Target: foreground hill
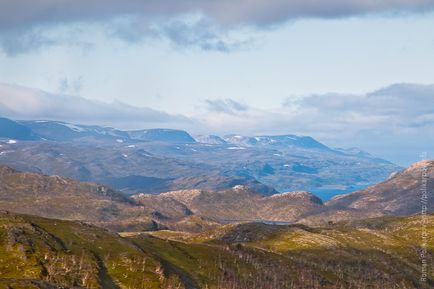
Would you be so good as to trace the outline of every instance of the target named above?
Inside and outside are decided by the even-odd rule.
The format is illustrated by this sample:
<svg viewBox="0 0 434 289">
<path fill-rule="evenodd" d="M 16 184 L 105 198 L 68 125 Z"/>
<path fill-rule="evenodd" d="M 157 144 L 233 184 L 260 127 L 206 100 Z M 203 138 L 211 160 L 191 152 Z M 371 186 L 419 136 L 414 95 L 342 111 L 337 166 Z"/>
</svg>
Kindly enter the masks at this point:
<svg viewBox="0 0 434 289">
<path fill-rule="evenodd" d="M 434 235 L 434 216 L 428 215 L 423 226 L 420 218 L 380 218 L 352 223 L 341 223 L 330 227 L 313 229 L 302 225 L 283 226 L 248 223 L 236 225 L 227 225 L 216 230 L 198 234 L 178 234 L 162 231 L 149 234 L 124 234 L 124 238 L 105 230 L 78 222 L 65 221 L 8 213 L 0 213 L 0 286 L 7 288 L 125 288 L 145 289 L 164 288 L 252 289 L 275 288 L 283 289 L 350 288 L 358 289 L 431 288 L 434 284 L 434 276 L 429 273 L 424 281 L 420 280 L 422 273 L 420 256 L 422 229 L 430 236 Z M 429 238 L 425 244 L 427 252 L 424 260 L 432 265 L 434 249 L 433 239 Z"/>
<path fill-rule="evenodd" d="M 77 222 L 63 221 L 1 212 L 0 217 L 0 288 L 102 288 L 106 289 L 127 288 L 184 288 L 182 277 L 174 274 L 170 267 L 161 263 L 147 253 L 117 235 L 96 227 Z"/>
<path fill-rule="evenodd" d="M 372 217 L 392 215 L 410 215 L 420 213 L 424 205 L 427 212 L 434 212 L 434 205 L 428 201 L 434 190 L 434 161 L 421 161 L 412 165 L 408 168 L 393 175 L 387 180 L 371 187 L 348 194 L 336 196 L 326 203 L 326 206 L 317 212 L 306 218 L 301 222 L 310 223 L 319 223 L 329 221 L 335 221 L 353 219 L 362 219 Z"/>
<path fill-rule="evenodd" d="M 236 186 L 231 189 L 216 192 L 201 190 L 186 190 L 164 193 L 157 196 L 151 196 L 143 194 L 133 196 L 134 201 L 144 204 L 151 203 L 157 200 L 164 206 L 164 200 L 174 200 L 185 205 L 194 214 L 207 218 L 223 222 L 235 221 L 262 220 L 270 221 L 291 222 L 296 220 L 302 216 L 321 209 L 323 205 L 320 199 L 307 192 L 296 192 L 277 194 L 270 196 L 266 196 L 243 186 Z"/>
<path fill-rule="evenodd" d="M 423 220 L 419 217 L 395 218 L 378 218 L 355 222 L 338 223 L 332 226 L 315 229 L 300 225 L 268 225 L 260 223 L 248 223 L 237 225 L 228 225 L 217 230 L 196 235 L 181 235 L 163 231 L 152 233 L 156 238 L 145 238 L 141 236 L 131 237 L 139 246 L 153 250 L 161 257 L 170 259 L 173 263 L 188 272 L 203 284 L 224 284 L 229 287 L 221 286 L 216 288 L 353 288 L 389 289 L 394 288 L 432 288 L 434 284 L 434 275 L 428 270 L 427 279 L 420 281 L 423 274 L 420 255 L 423 245 L 428 252 L 422 261 L 433 264 L 434 243 L 432 237 L 434 233 L 434 215 L 429 215 Z M 232 278 L 230 287 L 223 278 L 215 280 L 208 270 L 225 267 L 228 252 L 232 255 L 233 262 L 237 265 L 236 271 L 227 270 L 226 274 Z M 243 262 L 260 271 L 246 278 L 248 271 Z M 421 238 L 422 232 L 429 236 L 425 241 Z M 225 248 L 226 254 L 219 253 L 218 248 Z"/>
</svg>

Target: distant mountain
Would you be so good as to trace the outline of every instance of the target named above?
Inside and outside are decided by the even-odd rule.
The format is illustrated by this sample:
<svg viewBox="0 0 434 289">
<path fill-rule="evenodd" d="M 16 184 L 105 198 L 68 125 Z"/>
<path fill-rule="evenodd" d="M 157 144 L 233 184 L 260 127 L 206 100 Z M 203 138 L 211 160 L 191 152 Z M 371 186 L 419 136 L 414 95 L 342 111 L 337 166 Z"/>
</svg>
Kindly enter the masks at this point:
<svg viewBox="0 0 434 289">
<path fill-rule="evenodd" d="M 39 139 L 32 131 L 31 129 L 27 127 L 9 119 L 0 117 L 0 138 L 6 138 L 16 140 L 35 140 Z"/>
<path fill-rule="evenodd" d="M 55 121 L 21 121 L 21 123 L 27 127 L 38 136 L 47 140 L 62 141 L 69 141 L 92 137 L 98 139 L 106 140 L 115 139 L 123 142 L 128 140 L 145 141 L 155 141 L 179 143 L 193 143 L 196 141 L 186 132 L 181 130 L 165 129 L 150 129 L 144 130 L 124 131 L 115 129 L 108 127 L 104 127 L 84 125 L 79 125 Z"/>
<path fill-rule="evenodd" d="M 63 122 L 55 121 L 44 121 L 20 121 L 20 123 L 24 125 L 33 131 L 37 135 L 45 140 L 58 141 L 70 141 L 83 138 L 90 137 L 107 139 L 128 138 L 128 134 L 122 131 L 117 130 L 112 128 L 107 128 L 96 126 L 91 126 L 77 125 Z"/>
<path fill-rule="evenodd" d="M 343 153 L 345 155 L 350 155 L 368 159 L 372 159 L 373 161 L 380 162 L 389 163 L 389 162 L 383 159 L 376 157 L 372 155 L 367 152 L 355 147 L 351 147 L 353 148 L 334 148 L 335 151 Z"/>
<path fill-rule="evenodd" d="M 257 136 L 251 137 L 236 135 L 228 135 L 224 137 L 225 141 L 232 144 L 249 147 L 256 146 L 287 147 L 297 147 L 309 149 L 316 149 L 329 150 L 331 149 L 322 144 L 311 137 L 307 136 L 288 135 L 268 136 Z"/>
<path fill-rule="evenodd" d="M 197 142 L 205 144 L 211 144 L 216 145 L 221 144 L 219 145 L 227 144 L 227 142 L 225 140 L 218 136 L 214 135 L 199 135 L 194 137 Z"/>
<path fill-rule="evenodd" d="M 315 223 L 353 219 L 361 219 L 371 217 L 394 215 L 405 215 L 420 214 L 422 210 L 422 206 L 425 205 L 427 213 L 434 212 L 434 205 L 428 201 L 424 203 L 422 198 L 425 191 L 428 199 L 434 189 L 434 161 L 421 161 L 412 165 L 408 168 L 392 175 L 385 181 L 365 189 L 342 195 L 335 196 L 331 200 L 327 202 L 323 210 L 304 219 L 303 222 L 310 223 Z"/>
<path fill-rule="evenodd" d="M 334 148 L 335 151 L 338 151 L 344 153 L 342 154 L 353 155 L 365 157 L 373 157 L 370 154 L 360 149 L 355 147 L 350 147 L 352 148 Z"/>
<path fill-rule="evenodd" d="M 320 209 L 323 205 L 320 199 L 307 192 L 294 192 L 265 196 L 244 186 L 236 186 L 230 189 L 216 192 L 201 190 L 184 190 L 165 193 L 153 197 L 160 200 L 165 200 L 172 199 L 185 205 L 193 214 L 222 222 L 264 220 L 282 222 L 292 222 L 305 215 Z M 149 199 L 148 195 L 140 194 L 132 197 L 138 202 L 145 204 Z"/>
<path fill-rule="evenodd" d="M 183 130 L 155 129 L 124 131 L 106 127 L 72 124 L 53 121 L 20 121 L 19 124 L 27 127 L 37 137 L 42 140 L 30 142 L 21 141 L 17 144 L 9 144 L 4 140 L 0 149 L 0 163 L 20 170 L 40 172 L 49 175 L 60 175 L 84 181 L 89 181 L 107 184 L 127 194 L 144 193 L 155 193 L 183 189 L 200 189 L 221 190 L 228 189 L 236 185 L 245 185 L 262 192 L 276 190 L 280 192 L 305 190 L 312 191 L 342 192 L 354 188 L 362 188 L 384 180 L 392 173 L 402 168 L 389 162 L 355 150 L 332 149 L 308 136 L 285 135 L 277 136 L 226 136 L 224 140 L 216 136 L 197 137 L 198 142 Z"/>
<path fill-rule="evenodd" d="M 131 139 L 135 140 L 146 141 L 154 141 L 174 143 L 195 143 L 195 139 L 186 132 L 181 130 L 167 129 L 147 129 L 143 130 L 129 131 L 127 132 Z"/>
</svg>

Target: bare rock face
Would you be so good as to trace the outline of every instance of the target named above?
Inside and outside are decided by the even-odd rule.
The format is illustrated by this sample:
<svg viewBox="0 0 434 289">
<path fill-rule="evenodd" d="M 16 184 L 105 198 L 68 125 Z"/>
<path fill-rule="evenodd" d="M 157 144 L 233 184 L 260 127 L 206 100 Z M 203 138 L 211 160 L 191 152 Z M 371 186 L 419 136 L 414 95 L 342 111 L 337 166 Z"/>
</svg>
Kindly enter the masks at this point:
<svg viewBox="0 0 434 289">
<path fill-rule="evenodd" d="M 385 181 L 376 185 L 357 191 L 348 194 L 336 196 L 326 203 L 326 207 L 323 211 L 305 218 L 300 222 L 311 223 L 320 223 L 326 221 L 334 221 L 391 215 L 409 215 L 421 213 L 424 203 L 425 198 L 431 196 L 434 188 L 434 161 L 421 161 L 412 165 L 406 169 L 393 175 Z M 425 210 L 429 213 L 434 211 L 434 206 L 427 201 Z"/>
<path fill-rule="evenodd" d="M 133 197 L 136 201 L 143 203 L 150 198 L 155 199 L 154 203 L 167 206 L 175 201 L 184 204 L 193 214 L 218 221 L 242 221 L 261 220 L 272 221 L 291 222 L 313 211 L 323 207 L 322 201 L 310 193 L 306 192 L 292 192 L 265 196 L 244 186 L 239 185 L 230 189 L 216 192 L 203 190 L 183 190 L 164 193 L 157 196 L 141 195 Z M 169 202 L 170 198 L 173 201 Z"/>
</svg>

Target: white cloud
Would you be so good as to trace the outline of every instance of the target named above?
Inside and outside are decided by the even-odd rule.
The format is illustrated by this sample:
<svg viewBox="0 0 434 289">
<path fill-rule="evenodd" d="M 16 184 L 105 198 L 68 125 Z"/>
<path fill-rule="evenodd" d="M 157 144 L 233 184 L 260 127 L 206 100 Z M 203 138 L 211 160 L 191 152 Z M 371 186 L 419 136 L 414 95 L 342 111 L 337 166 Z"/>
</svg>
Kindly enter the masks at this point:
<svg viewBox="0 0 434 289">
<path fill-rule="evenodd" d="M 160 111 L 149 108 L 141 108 L 135 107 L 119 102 L 108 103 L 90 100 L 81 97 L 61 94 L 57 95 L 39 90 L 21 87 L 16 85 L 0 84 L 0 115 L 17 119 L 35 119 L 58 120 L 68 121 L 81 123 L 110 125 L 120 127 L 139 128 L 150 127 L 172 127 L 187 128 L 192 125 L 192 120 L 184 116 L 178 115 L 173 115 Z"/>
</svg>

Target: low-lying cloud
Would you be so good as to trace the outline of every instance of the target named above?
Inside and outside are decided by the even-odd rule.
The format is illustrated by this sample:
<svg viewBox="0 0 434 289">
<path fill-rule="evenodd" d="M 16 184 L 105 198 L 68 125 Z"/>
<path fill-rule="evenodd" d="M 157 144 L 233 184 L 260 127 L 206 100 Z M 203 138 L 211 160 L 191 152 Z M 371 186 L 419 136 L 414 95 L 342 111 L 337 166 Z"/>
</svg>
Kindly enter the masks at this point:
<svg viewBox="0 0 434 289">
<path fill-rule="evenodd" d="M 126 128 L 167 127 L 186 128 L 190 128 L 193 124 L 191 119 L 181 115 L 174 115 L 149 108 L 141 108 L 128 105 L 118 101 L 112 103 L 108 103 L 91 100 L 76 96 L 66 95 L 62 94 L 58 95 L 34 89 L 26 88 L 20 86 L 4 84 L 0 84 L 0 115 L 17 119 L 28 119 L 59 120 L 85 124 L 94 124 L 107 125 Z"/>
</svg>

